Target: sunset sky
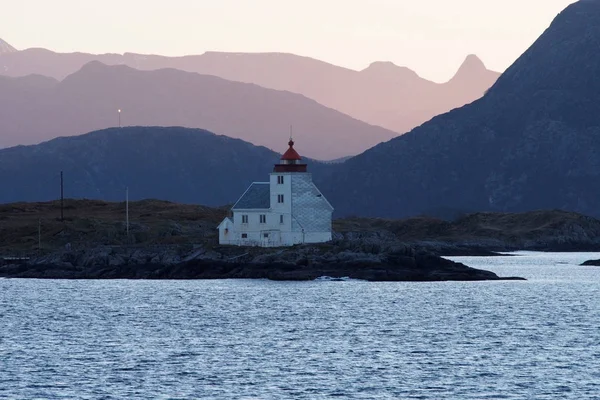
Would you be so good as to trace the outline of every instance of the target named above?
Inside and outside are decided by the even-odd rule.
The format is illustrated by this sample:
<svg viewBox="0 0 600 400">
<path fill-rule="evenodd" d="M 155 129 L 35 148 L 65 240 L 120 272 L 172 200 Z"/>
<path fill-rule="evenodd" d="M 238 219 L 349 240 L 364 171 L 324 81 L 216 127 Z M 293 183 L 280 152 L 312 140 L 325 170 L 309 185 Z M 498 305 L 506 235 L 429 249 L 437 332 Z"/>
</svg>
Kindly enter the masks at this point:
<svg viewBox="0 0 600 400">
<path fill-rule="evenodd" d="M 437 81 L 448 80 L 469 53 L 478 54 L 490 69 L 503 71 L 547 28 L 554 16 L 575 0 L 298 0 L 114 0 L 92 1 L 70 0 L 14 0 L 3 2 L 0 37 L 18 49 L 42 47 L 61 52 L 81 51 L 94 53 L 115 52 L 132 52 L 171 55 L 200 54 L 208 50 L 250 52 L 288 52 L 312 57 L 354 69 L 363 69 L 372 61 L 389 61 L 412 68 L 422 76 Z"/>
</svg>

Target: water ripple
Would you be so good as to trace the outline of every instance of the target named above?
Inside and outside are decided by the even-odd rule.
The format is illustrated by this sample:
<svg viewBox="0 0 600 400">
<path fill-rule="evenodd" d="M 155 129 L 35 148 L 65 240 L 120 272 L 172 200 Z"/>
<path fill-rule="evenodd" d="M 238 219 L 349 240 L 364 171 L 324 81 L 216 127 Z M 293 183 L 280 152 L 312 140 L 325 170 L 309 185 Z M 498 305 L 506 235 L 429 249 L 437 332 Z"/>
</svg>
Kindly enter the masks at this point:
<svg viewBox="0 0 600 400">
<path fill-rule="evenodd" d="M 529 282 L 435 283 L 368 283 L 359 281 L 290 283 L 262 281 L 205 281 L 193 282 L 0 280 L 0 398 L 87 399 L 187 399 L 191 398 L 294 399 L 345 398 L 358 399 L 594 399 L 600 391 L 600 303 L 600 269 L 577 267 L 578 263 L 595 255 L 550 255 L 528 254 L 518 257 L 460 259 L 471 266 L 488 268 L 504 275 L 525 275 Z"/>
</svg>

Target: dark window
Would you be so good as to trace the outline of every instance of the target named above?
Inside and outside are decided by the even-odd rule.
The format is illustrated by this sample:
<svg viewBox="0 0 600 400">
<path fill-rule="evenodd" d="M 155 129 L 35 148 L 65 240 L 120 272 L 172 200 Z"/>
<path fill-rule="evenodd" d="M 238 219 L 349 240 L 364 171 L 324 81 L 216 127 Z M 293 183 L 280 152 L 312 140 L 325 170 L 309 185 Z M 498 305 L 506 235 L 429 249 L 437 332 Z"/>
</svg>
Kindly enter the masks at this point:
<svg viewBox="0 0 600 400">
<path fill-rule="evenodd" d="M 278 197 L 278 203 L 280 204 L 284 203 L 284 196 L 283 194 L 279 194 Z"/>
<path fill-rule="evenodd" d="M 280 223 L 283 224 L 284 222 L 284 215 L 280 215 Z"/>
<path fill-rule="evenodd" d="M 278 176 L 277 179 L 277 183 L 280 184 L 284 184 L 284 176 Z"/>
<path fill-rule="evenodd" d="M 263 236 L 265 237 L 263 238 L 269 238 L 269 234 L 267 233 L 266 232 Z"/>
<path fill-rule="evenodd" d="M 260 215 L 260 222 L 261 224 L 265 224 L 266 222 L 266 215 Z"/>
<path fill-rule="evenodd" d="M 247 224 L 248 222 L 248 215 L 242 215 L 242 222 L 243 224 Z"/>
<path fill-rule="evenodd" d="M 245 239 L 249 236 L 248 235 L 244 233 L 244 234 L 241 235 L 242 238 Z"/>
</svg>

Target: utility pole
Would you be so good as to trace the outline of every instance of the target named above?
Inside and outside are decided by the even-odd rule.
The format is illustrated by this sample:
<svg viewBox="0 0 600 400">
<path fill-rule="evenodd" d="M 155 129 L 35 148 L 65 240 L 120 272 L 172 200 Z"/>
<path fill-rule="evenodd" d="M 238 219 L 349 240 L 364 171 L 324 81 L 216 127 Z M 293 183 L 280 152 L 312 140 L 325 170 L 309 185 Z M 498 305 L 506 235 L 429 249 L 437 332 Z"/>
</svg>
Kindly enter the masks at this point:
<svg viewBox="0 0 600 400">
<path fill-rule="evenodd" d="M 126 230 L 128 242 L 129 242 L 129 191 L 127 186 L 126 191 Z"/>
<path fill-rule="evenodd" d="M 38 251 L 41 252 L 41 217 L 38 222 Z"/>
<path fill-rule="evenodd" d="M 61 171 L 60 174 L 61 181 L 60 185 L 61 197 L 61 221 L 65 222 L 64 221 L 64 182 L 63 171 Z"/>
<path fill-rule="evenodd" d="M 120 109 L 118 109 L 118 125 L 120 129 L 122 127 L 121 120 L 121 114 L 122 110 Z"/>
</svg>

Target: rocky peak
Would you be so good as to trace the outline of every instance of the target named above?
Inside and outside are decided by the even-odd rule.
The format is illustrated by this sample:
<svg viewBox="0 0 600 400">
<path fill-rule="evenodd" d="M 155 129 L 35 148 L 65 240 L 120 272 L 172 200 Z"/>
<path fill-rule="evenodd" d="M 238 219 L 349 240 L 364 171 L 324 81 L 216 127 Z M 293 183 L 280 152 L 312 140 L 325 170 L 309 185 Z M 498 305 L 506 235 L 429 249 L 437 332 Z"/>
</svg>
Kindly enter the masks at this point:
<svg viewBox="0 0 600 400">
<path fill-rule="evenodd" d="M 477 76 L 488 71 L 484 63 L 478 56 L 472 54 L 467 56 L 467 57 L 453 78 L 455 80 L 472 79 L 473 76 Z"/>
<path fill-rule="evenodd" d="M 0 38 L 0 55 L 3 54 L 12 53 L 17 51 L 17 50 L 5 41 Z"/>
<path fill-rule="evenodd" d="M 541 90 L 546 91 L 550 89 L 569 91 L 577 94 L 577 101 L 585 99 L 591 103 L 597 102 L 597 91 L 600 87 L 597 81 L 593 77 L 600 66 L 600 57 L 597 49 L 600 42 L 600 0 L 581 0 L 569 6 L 558 15 L 547 30 L 542 35 L 503 75 L 490 93 L 504 95 L 510 94 L 518 98 Z"/>
<path fill-rule="evenodd" d="M 326 188 L 326 196 L 336 207 L 338 215 L 358 214 L 388 218 L 410 215 L 454 215 L 474 211 L 491 211 L 514 212 L 541 209 L 561 209 L 596 216 L 600 215 L 597 205 L 600 164 L 600 115 L 598 111 L 600 83 L 596 76 L 600 68 L 600 0 L 586 0 L 575 3 L 562 12 L 545 32 L 500 78 L 482 99 L 433 119 L 412 131 L 350 159 L 322 187 Z M 461 71 L 482 68 L 475 57 L 469 57 Z"/>
<path fill-rule="evenodd" d="M 378 61 L 372 63 L 365 69 L 360 72 L 367 74 L 374 74 L 389 78 L 389 77 L 406 78 L 418 78 L 418 74 L 412 70 L 406 67 L 398 66 L 392 62 L 388 61 Z"/>
</svg>

